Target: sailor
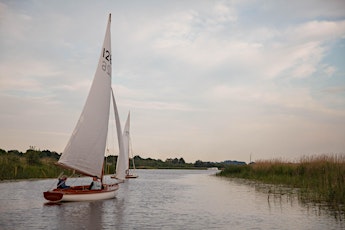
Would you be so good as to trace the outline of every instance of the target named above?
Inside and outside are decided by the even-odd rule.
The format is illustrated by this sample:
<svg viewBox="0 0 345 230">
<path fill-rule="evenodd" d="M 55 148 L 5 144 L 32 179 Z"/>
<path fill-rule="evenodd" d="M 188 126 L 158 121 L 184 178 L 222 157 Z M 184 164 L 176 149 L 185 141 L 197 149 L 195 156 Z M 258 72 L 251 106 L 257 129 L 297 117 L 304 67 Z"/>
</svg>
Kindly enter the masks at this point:
<svg viewBox="0 0 345 230">
<path fill-rule="evenodd" d="M 64 175 L 58 179 L 58 181 L 57 188 L 62 189 L 70 188 L 70 186 L 67 186 L 65 183 L 67 179 L 67 176 Z"/>
<path fill-rule="evenodd" d="M 98 190 L 102 189 L 102 184 L 98 177 L 96 175 L 95 177 L 94 175 L 93 180 L 90 185 L 90 190 Z"/>
</svg>

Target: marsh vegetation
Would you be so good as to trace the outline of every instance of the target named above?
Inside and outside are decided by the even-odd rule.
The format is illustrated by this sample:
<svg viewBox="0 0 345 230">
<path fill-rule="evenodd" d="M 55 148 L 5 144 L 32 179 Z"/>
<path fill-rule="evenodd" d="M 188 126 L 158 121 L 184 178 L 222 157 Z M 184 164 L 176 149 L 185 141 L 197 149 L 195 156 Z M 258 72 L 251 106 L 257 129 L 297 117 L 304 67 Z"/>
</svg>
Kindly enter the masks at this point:
<svg viewBox="0 0 345 230">
<path fill-rule="evenodd" d="M 273 160 L 261 160 L 249 165 L 230 165 L 223 169 L 218 175 L 220 176 L 242 178 L 253 180 L 269 184 L 282 185 L 292 188 L 297 188 L 301 199 L 306 202 L 326 202 L 330 204 L 340 205 L 344 209 L 345 201 L 345 155 L 337 154 L 327 155 L 307 156 L 303 157 L 297 162 L 289 162 L 277 159 Z"/>
</svg>

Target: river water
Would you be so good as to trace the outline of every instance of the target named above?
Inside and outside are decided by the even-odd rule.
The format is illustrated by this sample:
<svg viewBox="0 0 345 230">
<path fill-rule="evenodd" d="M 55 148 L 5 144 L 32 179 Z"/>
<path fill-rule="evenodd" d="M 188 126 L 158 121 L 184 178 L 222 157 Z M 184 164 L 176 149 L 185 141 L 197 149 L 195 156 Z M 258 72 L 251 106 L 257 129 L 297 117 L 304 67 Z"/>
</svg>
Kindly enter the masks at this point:
<svg viewBox="0 0 345 230">
<path fill-rule="evenodd" d="M 0 229 L 119 229 L 236 229 L 345 229 L 344 215 L 315 204 L 301 204 L 295 195 L 275 195 L 265 187 L 242 180 L 221 178 L 214 176 L 215 171 L 207 170 L 136 170 L 139 178 L 129 180 L 121 184 L 115 199 L 90 202 L 74 202 L 51 205 L 45 202 L 42 192 L 57 184 L 55 179 L 0 183 Z M 71 183 L 75 180 L 83 180 L 87 183 L 92 181 L 88 178 L 71 178 L 67 181 Z M 108 176 L 105 180 L 112 181 Z"/>
</svg>

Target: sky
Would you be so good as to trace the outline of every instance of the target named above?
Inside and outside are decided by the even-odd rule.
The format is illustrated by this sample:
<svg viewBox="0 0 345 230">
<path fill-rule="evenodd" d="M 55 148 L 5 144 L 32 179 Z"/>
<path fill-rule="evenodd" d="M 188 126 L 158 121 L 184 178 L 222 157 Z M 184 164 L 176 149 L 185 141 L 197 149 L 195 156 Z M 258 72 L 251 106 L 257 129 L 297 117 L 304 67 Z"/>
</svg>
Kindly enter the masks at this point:
<svg viewBox="0 0 345 230">
<path fill-rule="evenodd" d="M 236 0 L 228 1 L 206 0 L 166 1 L 150 0 L 142 1 L 40 0 L 12 1 L 0 0 L 0 149 L 26 151 L 31 146 L 61 153 L 64 149 L 80 115 L 95 73 L 105 32 L 108 14 L 112 13 L 112 83 L 123 127 L 129 110 L 131 113 L 131 137 L 133 154 L 155 159 L 182 158 L 187 162 L 236 160 L 243 161 L 266 159 L 298 160 L 303 156 L 323 154 L 345 154 L 345 0 L 296 0 L 286 1 Z M 109 126 L 108 148 L 114 151 L 106 154 L 117 155 L 116 135 L 113 125 Z"/>
</svg>

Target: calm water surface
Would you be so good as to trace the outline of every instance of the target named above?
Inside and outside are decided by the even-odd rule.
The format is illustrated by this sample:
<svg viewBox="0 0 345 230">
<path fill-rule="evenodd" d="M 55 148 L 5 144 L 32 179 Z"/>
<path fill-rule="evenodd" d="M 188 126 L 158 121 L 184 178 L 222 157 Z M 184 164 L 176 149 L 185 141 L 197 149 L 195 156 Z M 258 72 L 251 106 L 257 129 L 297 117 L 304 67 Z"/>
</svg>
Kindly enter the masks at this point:
<svg viewBox="0 0 345 230">
<path fill-rule="evenodd" d="M 47 204 L 41 193 L 56 184 L 56 180 L 46 180 L 0 183 L 0 229 L 154 229 L 345 229 L 345 222 L 333 212 L 315 205 L 299 204 L 298 199 L 290 195 L 277 196 L 271 195 L 264 189 L 258 189 L 258 185 L 251 184 L 241 180 L 219 178 L 212 175 L 215 171 L 183 170 L 137 170 L 139 178 L 130 180 L 120 186 L 116 199 L 91 202 L 75 202 L 52 205 Z M 67 182 L 71 183 L 75 180 L 83 180 L 87 183 L 92 181 L 88 178 L 71 179 Z"/>
</svg>

